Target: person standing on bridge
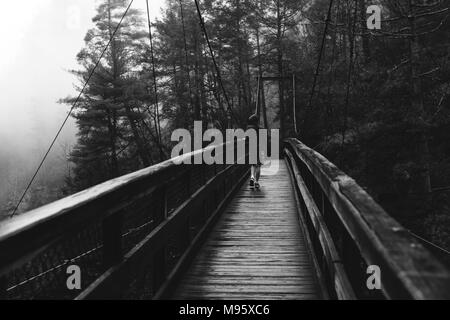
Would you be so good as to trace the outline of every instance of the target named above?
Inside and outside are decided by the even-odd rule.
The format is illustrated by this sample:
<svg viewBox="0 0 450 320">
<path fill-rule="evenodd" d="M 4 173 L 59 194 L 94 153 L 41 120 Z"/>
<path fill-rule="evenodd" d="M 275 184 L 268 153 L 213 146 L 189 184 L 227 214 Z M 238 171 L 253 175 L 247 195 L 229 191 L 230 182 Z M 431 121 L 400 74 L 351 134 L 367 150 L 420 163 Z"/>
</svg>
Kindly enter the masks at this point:
<svg viewBox="0 0 450 320">
<path fill-rule="evenodd" d="M 247 130 L 252 129 L 256 130 L 257 142 L 257 160 L 256 164 L 251 164 L 251 170 L 250 187 L 253 188 L 259 189 L 260 187 L 259 180 L 260 176 L 261 166 L 259 144 L 259 122 L 258 118 L 256 114 L 253 114 L 253 115 L 249 117 L 247 124 Z"/>
</svg>

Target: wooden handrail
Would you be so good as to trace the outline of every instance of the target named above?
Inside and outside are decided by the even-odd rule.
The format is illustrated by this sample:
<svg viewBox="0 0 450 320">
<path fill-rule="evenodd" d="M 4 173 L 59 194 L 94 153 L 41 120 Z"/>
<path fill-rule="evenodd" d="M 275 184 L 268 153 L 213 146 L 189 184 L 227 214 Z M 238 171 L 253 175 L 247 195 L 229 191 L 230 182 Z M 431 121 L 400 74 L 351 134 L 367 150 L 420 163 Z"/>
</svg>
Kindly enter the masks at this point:
<svg viewBox="0 0 450 320">
<path fill-rule="evenodd" d="M 433 255 L 410 235 L 407 230 L 384 211 L 357 183 L 324 157 L 295 139 L 287 139 L 285 143 L 285 153 L 291 168 L 296 173 L 297 191 L 308 199 L 303 204 L 303 214 L 308 216 L 310 236 L 317 239 L 316 242 L 321 249 L 321 253 L 326 263 L 328 276 L 333 282 L 330 286 L 336 290 L 339 284 L 344 284 L 344 291 L 353 291 L 357 298 L 379 297 L 376 292 L 371 292 L 366 287 L 366 280 L 369 276 L 365 268 L 370 265 L 378 265 L 381 271 L 382 295 L 390 299 L 450 299 L 450 273 Z M 351 282 L 352 288 L 345 289 L 346 279 Z M 342 293 L 335 294 L 338 298 Z"/>
<path fill-rule="evenodd" d="M 65 242 L 81 246 L 77 241 L 93 241 L 81 248 L 78 257 L 99 252 L 101 256 L 101 266 L 88 272 L 98 274 L 84 286 L 82 292 L 76 292 L 77 298 L 117 298 L 123 295 L 123 288 L 130 279 L 131 271 L 143 265 L 151 266 L 154 295 L 159 290 L 159 297 L 172 287 L 167 282 L 167 271 L 172 271 L 170 279 L 174 279 L 189 257 L 187 253 L 194 250 L 195 244 L 199 241 L 201 234 L 192 230 L 193 226 L 205 232 L 241 182 L 248 170 L 248 165 L 191 165 L 179 164 L 188 158 L 193 159 L 197 154 L 209 151 L 209 147 L 161 163 L 106 182 L 6 221 L 0 225 L 0 297 L 7 296 L 6 291 L 36 280 L 40 285 L 52 282 L 55 278 L 47 279 L 54 272 L 65 273 L 62 267 L 72 262 L 72 257 L 59 254 L 62 246 L 67 246 Z M 173 241 L 180 241 L 182 247 L 178 248 L 182 254 L 182 259 L 175 260 L 176 269 L 166 266 L 166 258 Z M 128 246 L 125 240 L 128 234 L 141 229 L 145 231 Z M 9 278 L 26 273 L 26 280 L 22 278 L 11 282 Z M 91 228 L 95 234 L 88 236 L 81 234 Z M 59 284 L 61 290 L 65 291 L 66 282 Z M 168 201 L 169 195 L 174 197 L 174 201 Z M 133 219 L 141 219 L 138 226 Z M 67 295 L 74 298 L 74 292 Z M 169 205 L 175 206 L 169 211 Z M 49 297 L 62 298 L 58 295 L 53 296 Z M 223 144 L 224 153 L 227 145 Z M 40 281 L 39 277 L 48 280 Z M 146 219 L 141 218 L 143 212 Z"/>
<path fill-rule="evenodd" d="M 59 254 L 59 245 L 69 239 L 72 243 L 83 240 L 82 232 L 91 228 L 101 230 L 100 238 L 85 246 L 80 256 L 101 251 L 102 266 L 95 275 L 77 295 L 78 299 L 123 297 L 125 287 L 134 280 L 130 277 L 151 270 L 153 298 L 166 297 L 202 239 L 228 201 L 243 181 L 248 170 L 246 165 L 225 166 L 177 165 L 183 158 L 178 158 L 117 178 L 2 223 L 0 227 L 0 297 L 6 296 L 8 286 L 18 287 L 39 277 L 45 278 L 72 261 L 59 255 L 50 267 L 46 262 L 52 254 Z M 287 139 L 284 150 L 301 204 L 301 211 L 320 271 L 332 297 L 343 299 L 382 297 L 400 299 L 450 299 L 450 276 L 448 271 L 419 243 L 378 205 L 358 184 L 321 155 L 295 139 Z M 370 265 L 380 266 L 382 286 L 381 291 L 369 291 L 366 287 L 366 268 Z M 167 253 L 174 237 L 183 244 L 179 256 L 171 266 L 167 265 Z M 13 273 L 33 267 L 25 282 L 11 282 L 8 277 Z M 145 230 L 132 244 L 126 244 L 124 231 L 135 230 Z M 137 225 L 129 222 L 142 212 L 152 214 Z M 176 206 L 169 209 L 169 194 L 177 196 Z M 203 149 L 181 157 L 187 158 L 206 151 Z M 55 280 L 51 278 L 40 282 L 45 284 Z M 197 220 L 198 227 L 193 226 L 193 220 Z M 128 212 L 130 206 L 139 206 Z"/>
<path fill-rule="evenodd" d="M 29 254 L 52 242 L 72 229 L 76 225 L 102 219 L 120 210 L 129 202 L 149 194 L 157 188 L 161 186 L 174 175 L 174 170 L 182 170 L 182 166 L 176 165 L 173 158 L 164 162 L 102 183 L 75 194 L 2 222 L 0 226 L 0 273 L 12 263 Z M 130 193 L 129 190 L 139 189 L 136 193 Z M 191 153 L 182 157 L 192 157 Z"/>
</svg>

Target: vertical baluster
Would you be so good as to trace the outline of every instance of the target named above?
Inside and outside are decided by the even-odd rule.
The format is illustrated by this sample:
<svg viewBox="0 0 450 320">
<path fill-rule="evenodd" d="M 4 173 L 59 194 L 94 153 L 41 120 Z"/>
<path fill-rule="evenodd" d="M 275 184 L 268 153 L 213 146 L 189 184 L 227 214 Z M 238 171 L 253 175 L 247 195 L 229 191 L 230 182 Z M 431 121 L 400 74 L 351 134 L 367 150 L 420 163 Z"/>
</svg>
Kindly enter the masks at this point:
<svg viewBox="0 0 450 320">
<path fill-rule="evenodd" d="M 103 265 L 105 269 L 107 269 L 121 262 L 123 258 L 122 237 L 123 212 L 117 212 L 105 218 L 102 224 L 103 232 Z M 127 280 L 123 278 L 119 278 L 114 283 L 110 283 L 105 292 L 100 293 L 100 296 L 105 296 L 111 299 L 120 299 L 123 285 Z"/>
<path fill-rule="evenodd" d="M 156 292 L 160 287 L 164 281 L 166 276 L 166 243 L 153 255 L 153 292 Z M 155 199 L 159 199 L 159 204 L 156 211 L 154 216 L 156 224 L 157 225 L 161 224 L 167 217 L 167 196 L 166 187 L 164 186 L 158 190 L 154 192 Z"/>
<path fill-rule="evenodd" d="M 191 236 L 191 232 L 195 231 L 192 229 L 191 228 L 191 219 L 192 218 L 188 217 L 181 231 L 179 236 L 180 240 L 180 243 L 182 243 L 184 247 L 184 249 L 188 247 L 191 242 L 192 237 Z"/>
<path fill-rule="evenodd" d="M 158 200 L 158 204 L 157 209 L 154 213 L 155 224 L 158 225 L 162 222 L 167 218 L 168 212 L 167 197 L 166 186 L 163 186 L 157 190 L 153 193 L 154 198 Z"/>
<path fill-rule="evenodd" d="M 108 268 L 118 263 L 122 260 L 123 256 L 122 245 L 122 232 L 123 216 L 123 212 L 117 212 L 107 217 L 103 222 L 103 259 L 104 267 Z"/>
</svg>

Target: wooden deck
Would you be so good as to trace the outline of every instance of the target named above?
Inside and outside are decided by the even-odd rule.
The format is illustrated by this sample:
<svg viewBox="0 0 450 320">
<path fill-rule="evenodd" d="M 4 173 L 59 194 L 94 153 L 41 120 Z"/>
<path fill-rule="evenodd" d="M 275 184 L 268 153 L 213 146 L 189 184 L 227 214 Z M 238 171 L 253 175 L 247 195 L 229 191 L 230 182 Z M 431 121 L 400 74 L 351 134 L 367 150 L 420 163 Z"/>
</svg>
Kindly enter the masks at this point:
<svg viewBox="0 0 450 320">
<path fill-rule="evenodd" d="M 297 207 L 291 182 L 285 162 L 280 160 L 277 175 L 270 175 L 270 170 L 263 167 L 260 190 L 251 190 L 246 183 L 227 208 L 204 244 L 180 283 L 173 298 L 180 299 L 320 299 L 321 295 L 309 250 L 299 223 Z"/>
</svg>

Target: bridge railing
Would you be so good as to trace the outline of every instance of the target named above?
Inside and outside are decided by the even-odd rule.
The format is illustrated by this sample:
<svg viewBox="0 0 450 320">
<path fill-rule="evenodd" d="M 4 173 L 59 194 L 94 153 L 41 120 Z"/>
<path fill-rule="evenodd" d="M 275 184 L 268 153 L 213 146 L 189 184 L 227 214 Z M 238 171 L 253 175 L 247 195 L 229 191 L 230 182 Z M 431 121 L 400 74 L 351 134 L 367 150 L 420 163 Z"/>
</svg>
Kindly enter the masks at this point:
<svg viewBox="0 0 450 320">
<path fill-rule="evenodd" d="M 248 170 L 248 165 L 234 165 L 178 164 L 172 159 L 156 165 L 112 180 L 1 223 L 0 228 L 0 299 L 67 299 L 124 298 L 143 299 L 164 297 L 171 289 L 181 271 L 186 267 L 193 252 L 222 209 L 243 180 Z M 81 290 L 73 289 L 76 282 L 71 276 L 78 266 L 81 277 Z M 179 157 L 178 161 L 205 153 L 205 149 Z"/>
<path fill-rule="evenodd" d="M 376 298 L 399 299 L 450 299 L 450 273 L 436 258 L 391 217 L 352 179 L 321 155 L 295 139 L 285 140 L 284 152 L 292 174 L 301 209 L 300 216 L 306 227 L 311 246 L 315 254 L 315 262 L 319 271 L 319 277 L 325 285 L 331 298 L 348 299 L 360 298 L 367 299 Z M 371 277 L 372 271 L 368 273 L 367 266 L 378 266 L 380 271 L 381 290 L 369 290 L 367 279 L 373 285 Z"/>
</svg>

